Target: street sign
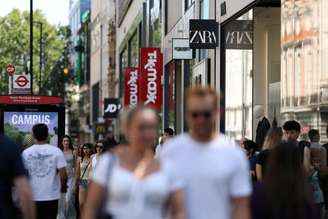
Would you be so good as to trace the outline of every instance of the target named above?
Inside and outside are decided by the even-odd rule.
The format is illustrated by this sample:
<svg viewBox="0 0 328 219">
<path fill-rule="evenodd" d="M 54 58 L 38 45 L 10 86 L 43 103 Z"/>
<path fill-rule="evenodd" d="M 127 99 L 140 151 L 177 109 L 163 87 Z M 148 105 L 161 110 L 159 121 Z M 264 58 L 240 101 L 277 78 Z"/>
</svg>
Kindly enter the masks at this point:
<svg viewBox="0 0 328 219">
<path fill-rule="evenodd" d="M 6 67 L 6 73 L 10 76 L 14 75 L 15 71 L 15 66 L 11 64 L 8 64 Z"/>
<path fill-rule="evenodd" d="M 13 94 L 30 94 L 31 90 L 31 79 L 30 74 L 26 75 L 14 75 L 13 78 L 13 91 L 12 89 Z"/>
</svg>

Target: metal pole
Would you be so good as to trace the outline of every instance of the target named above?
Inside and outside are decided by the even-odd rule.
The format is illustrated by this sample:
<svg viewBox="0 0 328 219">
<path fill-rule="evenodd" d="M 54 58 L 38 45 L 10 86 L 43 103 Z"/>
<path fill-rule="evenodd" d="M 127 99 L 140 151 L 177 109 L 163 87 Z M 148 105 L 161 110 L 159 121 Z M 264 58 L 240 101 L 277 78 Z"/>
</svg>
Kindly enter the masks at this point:
<svg viewBox="0 0 328 219">
<path fill-rule="evenodd" d="M 33 94 L 33 0 L 30 0 L 30 73 L 29 71 L 31 79 L 30 85 L 31 83 L 31 94 Z"/>
<path fill-rule="evenodd" d="M 39 56 L 40 60 L 39 67 L 39 94 L 41 94 L 41 90 L 42 86 L 41 81 L 42 83 L 42 64 L 43 66 L 42 59 L 42 47 L 43 31 L 43 23 L 41 22 L 39 22 L 40 28 L 40 47 Z"/>
</svg>

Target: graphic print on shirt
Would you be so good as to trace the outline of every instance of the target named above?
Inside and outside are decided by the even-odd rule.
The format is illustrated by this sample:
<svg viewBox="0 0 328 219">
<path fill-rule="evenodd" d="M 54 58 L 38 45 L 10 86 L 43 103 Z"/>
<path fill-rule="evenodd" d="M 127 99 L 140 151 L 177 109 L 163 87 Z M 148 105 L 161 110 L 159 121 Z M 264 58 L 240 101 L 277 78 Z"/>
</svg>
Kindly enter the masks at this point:
<svg viewBox="0 0 328 219">
<path fill-rule="evenodd" d="M 41 178 L 43 178 L 49 175 L 53 169 L 54 167 L 54 161 L 53 156 L 55 155 L 49 154 L 41 154 L 38 153 L 34 154 L 30 154 L 27 158 L 27 164 L 30 176 L 35 176 Z"/>
</svg>

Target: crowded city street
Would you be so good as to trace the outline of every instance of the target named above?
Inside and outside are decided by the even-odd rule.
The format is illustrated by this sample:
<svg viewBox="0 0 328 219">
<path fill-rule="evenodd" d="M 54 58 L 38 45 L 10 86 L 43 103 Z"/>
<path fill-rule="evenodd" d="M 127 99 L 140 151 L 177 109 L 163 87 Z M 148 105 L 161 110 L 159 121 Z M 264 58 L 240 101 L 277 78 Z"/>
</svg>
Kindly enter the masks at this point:
<svg viewBox="0 0 328 219">
<path fill-rule="evenodd" d="M 0 0 L 0 219 L 328 219 L 328 60 L 328 0 L 12 0 Z"/>
</svg>

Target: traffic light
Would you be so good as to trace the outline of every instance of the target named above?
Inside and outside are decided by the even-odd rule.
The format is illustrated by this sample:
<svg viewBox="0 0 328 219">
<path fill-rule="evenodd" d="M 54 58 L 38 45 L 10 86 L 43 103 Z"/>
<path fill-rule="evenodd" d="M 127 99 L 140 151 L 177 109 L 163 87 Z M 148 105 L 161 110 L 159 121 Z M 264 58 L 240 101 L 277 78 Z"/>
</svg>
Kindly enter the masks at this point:
<svg viewBox="0 0 328 219">
<path fill-rule="evenodd" d="M 66 66 L 65 68 L 64 66 L 63 73 L 65 77 L 69 76 L 69 70 Z"/>
</svg>

